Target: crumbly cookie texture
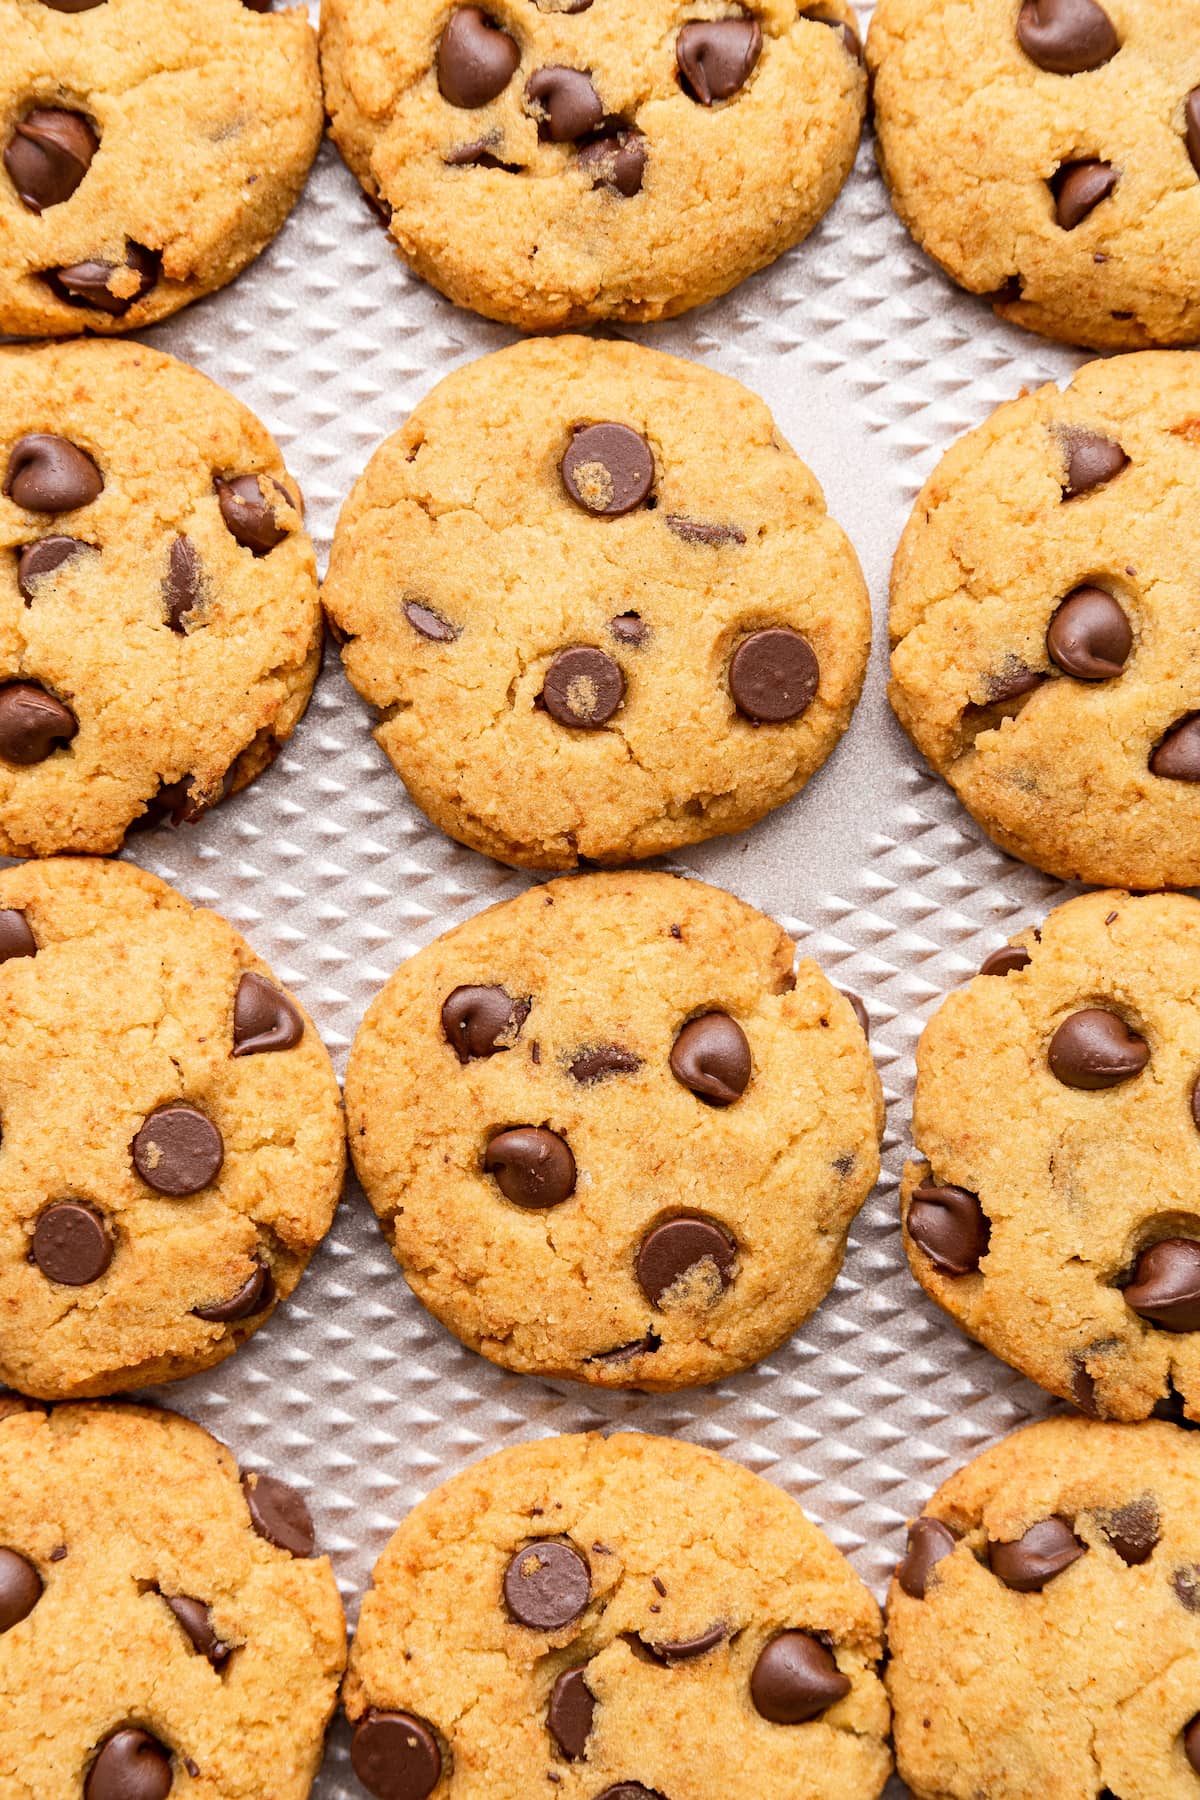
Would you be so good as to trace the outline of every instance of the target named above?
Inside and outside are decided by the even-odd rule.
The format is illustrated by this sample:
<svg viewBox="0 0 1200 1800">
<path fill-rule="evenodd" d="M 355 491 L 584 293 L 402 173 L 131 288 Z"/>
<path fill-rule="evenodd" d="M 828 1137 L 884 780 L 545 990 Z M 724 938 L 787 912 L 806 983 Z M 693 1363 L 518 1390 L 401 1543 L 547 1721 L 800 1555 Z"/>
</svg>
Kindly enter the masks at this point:
<svg viewBox="0 0 1200 1800">
<path fill-rule="evenodd" d="M 305 710 L 319 666 L 322 629 L 313 550 L 302 523 L 302 500 L 272 438 L 249 410 L 198 372 L 139 343 L 79 343 L 0 351 L 0 852 L 15 856 L 116 851 L 129 827 L 192 820 L 267 768 Z"/>
<path fill-rule="evenodd" d="M 322 63 L 332 134 L 367 193 L 382 206 L 399 249 L 418 273 L 458 303 L 531 332 L 605 319 L 650 320 L 671 316 L 720 295 L 806 237 L 833 202 L 852 166 L 865 108 L 866 82 L 851 10 L 842 0 L 806 8 L 792 0 L 757 0 L 743 7 L 716 0 L 610 0 L 582 7 L 541 0 L 497 0 L 484 9 L 429 0 L 399 8 L 384 0 L 326 0 L 321 17 Z"/>
<path fill-rule="evenodd" d="M 851 1005 L 808 960 L 792 975 L 794 944 L 774 922 L 718 889 L 658 873 L 588 875 L 536 888 L 461 925 L 407 961 L 369 1009 L 352 1050 L 346 1085 L 349 1136 L 358 1173 L 408 1280 L 424 1303 L 465 1342 L 503 1366 L 619 1387 L 670 1389 L 716 1379 L 767 1355 L 815 1309 L 838 1273 L 850 1224 L 878 1176 L 882 1089 Z"/>
<path fill-rule="evenodd" d="M 923 1161 L 907 1166 L 902 1187 L 906 1248 L 916 1278 L 968 1332 L 1047 1389 L 1104 1418 L 1138 1419 L 1164 1404 L 1200 1418 L 1200 1047 L 1200 903 L 1190 897 L 1107 892 L 1075 898 L 1049 915 L 1039 933 L 1026 931 L 963 989 L 949 996 L 925 1028 L 918 1050 L 913 1136 Z"/>
<path fill-rule="evenodd" d="M 462 1795 L 462 1800 L 514 1800 L 545 1788 L 565 1800 L 702 1799 L 749 1790 L 767 1800 L 874 1800 L 889 1774 L 887 1702 L 876 1669 L 881 1652 L 879 1609 L 843 1557 L 786 1494 L 738 1465 L 684 1442 L 620 1434 L 567 1436 L 511 1447 L 474 1465 L 428 1497 L 409 1516 L 381 1556 L 363 1605 L 343 1698 L 355 1731 L 353 1762 L 368 1791 L 386 1800 Z"/>
<path fill-rule="evenodd" d="M 1200 401 L 1200 354 L 1148 352 L 1084 365 L 1062 393 L 1051 384 L 1004 406 L 947 452 L 918 498 L 895 559 L 891 589 L 892 703 L 906 731 L 1001 848 L 1062 878 L 1142 889 L 1200 884 L 1200 653 L 1194 633 L 1195 594 L 1200 583 Z"/>
<path fill-rule="evenodd" d="M 315 1028 L 232 927 L 211 911 L 195 909 L 162 881 L 128 864 L 58 858 L 9 869 L 0 878 L 0 1377 L 25 1393 L 53 1399 L 99 1394 L 187 1375 L 220 1362 L 263 1322 L 276 1300 L 289 1294 L 332 1220 L 345 1162 L 337 1081 Z"/>
<path fill-rule="evenodd" d="M 920 245 L 962 286 L 989 299 L 999 317 L 1050 337 L 1103 350 L 1189 344 L 1200 338 L 1200 10 L 1174 0 L 920 0 L 879 0 L 867 39 L 879 160 L 897 211 Z"/>
<path fill-rule="evenodd" d="M 1119 1793 L 1123 1800 L 1187 1800 L 1200 1786 L 1200 1700 L 1200 1441 L 1169 1424 L 1105 1425 L 1058 1417 L 1029 1426 L 989 1449 L 943 1485 L 914 1525 L 888 1601 L 888 1672 L 898 1768 L 917 1800 L 1090 1800 Z"/>
<path fill-rule="evenodd" d="M 159 1800 L 168 1793 L 208 1800 L 305 1800 L 318 1766 L 345 1659 L 345 1626 L 329 1558 L 313 1558 L 311 1523 L 300 1494 L 269 1477 L 242 1476 L 229 1450 L 186 1418 L 152 1408 L 98 1405 L 9 1411 L 0 1420 L 0 1764 L 6 1800 L 48 1800 L 87 1794 L 87 1800 Z"/>
<path fill-rule="evenodd" d="M 870 644 L 870 606 L 854 551 L 826 510 L 816 479 L 779 438 L 765 405 L 730 378 L 628 343 L 568 338 L 527 342 L 477 361 L 446 378 L 375 455 L 341 511 L 324 596 L 352 683 L 381 716 L 374 734 L 421 807 L 451 836 L 500 860 L 532 867 L 569 869 L 582 857 L 609 863 L 644 857 L 745 827 L 796 793 L 845 731 L 860 691 Z"/>
<path fill-rule="evenodd" d="M 0 331 L 27 337 L 138 330 L 231 281 L 274 237 L 298 197 L 322 135 L 322 108 L 316 39 L 302 6 L 271 12 L 269 0 L 89 0 L 0 0 L 0 147 Z"/>
</svg>

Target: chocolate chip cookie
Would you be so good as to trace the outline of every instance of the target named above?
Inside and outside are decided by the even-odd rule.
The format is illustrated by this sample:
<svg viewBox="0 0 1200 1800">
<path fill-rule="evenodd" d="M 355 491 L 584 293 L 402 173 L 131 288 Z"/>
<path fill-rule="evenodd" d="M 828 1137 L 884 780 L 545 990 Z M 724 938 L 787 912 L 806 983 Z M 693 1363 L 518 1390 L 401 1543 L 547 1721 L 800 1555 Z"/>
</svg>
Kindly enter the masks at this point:
<svg viewBox="0 0 1200 1800">
<path fill-rule="evenodd" d="M 5 1800 L 164 1800 L 171 1793 L 245 1800 L 304 1800 L 316 1772 L 345 1659 L 345 1621 L 329 1560 L 315 1557 L 313 1525 L 302 1495 L 272 1475 L 242 1474 L 226 1448 L 189 1420 L 154 1408 L 100 1405 L 10 1410 L 0 1420 L 0 1759 Z"/>
<path fill-rule="evenodd" d="M 814 1310 L 838 1274 L 849 1226 L 877 1177 L 881 1087 L 853 1007 L 808 960 L 793 973 L 794 944 L 775 923 L 722 891 L 663 874 L 593 874 L 536 888 L 465 923 L 407 961 L 371 1006 L 354 1043 L 347 1078 L 349 1135 L 357 1171 L 407 1278 L 422 1301 L 467 1344 L 505 1367 L 613 1386 L 664 1390 L 715 1380 L 768 1354 Z"/>
<path fill-rule="evenodd" d="M 580 857 L 620 863 L 742 828 L 796 793 L 844 732 L 860 690 L 869 648 L 870 610 L 857 560 L 809 471 L 779 438 L 764 405 L 732 379 L 628 343 L 567 338 L 527 342 L 479 360 L 444 379 L 372 460 L 341 512 L 324 593 L 351 681 L 380 716 L 374 733 L 419 805 L 451 836 L 504 861 L 537 868 L 572 868 Z"/>
<path fill-rule="evenodd" d="M 865 107 L 866 81 L 853 14 L 844 0 L 817 5 L 775 0 L 713 5 L 710 0 L 495 0 L 486 7 L 426 0 L 395 8 L 370 0 L 325 0 L 321 17 L 322 63 L 333 137 L 368 195 L 384 214 L 401 253 L 417 272 L 458 303 L 531 332 L 607 318 L 654 321 L 713 299 L 806 237 L 831 205 L 852 166 Z"/>
<path fill-rule="evenodd" d="M 888 1606 L 888 1674 L 898 1767 L 916 1800 L 1183 1800 L 1200 1790 L 1200 1441 L 1169 1424 L 1108 1425 L 1058 1418 L 1032 1425 L 991 1448 L 948 1481 L 909 1529 L 908 1549 L 893 1581 Z"/>
<path fill-rule="evenodd" d="M 28 337 L 137 330 L 228 283 L 275 237 L 299 194 L 322 135 L 322 109 L 315 36 L 302 6 L 273 12 L 267 0 L 29 0 L 0 0 L 0 149 L 0 332 Z"/>
<path fill-rule="evenodd" d="M 906 731 L 1001 848 L 1063 878 L 1142 889 L 1200 884 L 1200 650 L 1193 625 L 1200 586 L 1200 354 L 1141 353 L 1083 366 L 1061 394 L 1052 384 L 1006 405 L 948 451 L 919 496 L 894 562 L 891 599 L 892 703 Z"/>
<path fill-rule="evenodd" d="M 1200 338 L 1200 10 L 1169 0 L 879 0 L 866 48 L 873 77 L 878 154 L 897 211 L 920 245 L 962 286 L 989 299 L 999 317 L 1051 337 L 1100 349 L 1189 344 Z"/>
<path fill-rule="evenodd" d="M 380 1800 L 439 1800 L 453 1792 L 512 1800 L 544 1791 L 572 1800 L 711 1800 L 714 1794 L 752 1793 L 768 1800 L 875 1800 L 889 1773 L 887 1702 L 875 1669 L 881 1653 L 879 1609 L 843 1557 L 787 1495 L 742 1467 L 684 1442 L 621 1434 L 565 1436 L 511 1447 L 478 1463 L 434 1492 L 410 1514 L 381 1556 L 363 1606 L 343 1696 L 354 1730 L 351 1761 L 366 1790 Z"/>
<path fill-rule="evenodd" d="M 313 550 L 302 524 L 302 501 L 272 439 L 248 409 L 196 371 L 140 344 L 80 342 L 34 349 L 0 348 L 0 853 L 17 856 L 116 850 L 129 828 L 191 821 L 269 766 L 303 714 L 318 670 L 322 631 Z"/>
<path fill-rule="evenodd" d="M 0 1380 L 48 1400 L 99 1394 L 188 1375 L 222 1360 L 263 1323 L 278 1300 L 291 1292 L 332 1219 L 344 1170 L 343 1137 L 336 1079 L 313 1025 L 231 926 L 212 912 L 193 908 L 165 883 L 129 864 L 59 858 L 8 869 L 0 883 Z"/>
</svg>

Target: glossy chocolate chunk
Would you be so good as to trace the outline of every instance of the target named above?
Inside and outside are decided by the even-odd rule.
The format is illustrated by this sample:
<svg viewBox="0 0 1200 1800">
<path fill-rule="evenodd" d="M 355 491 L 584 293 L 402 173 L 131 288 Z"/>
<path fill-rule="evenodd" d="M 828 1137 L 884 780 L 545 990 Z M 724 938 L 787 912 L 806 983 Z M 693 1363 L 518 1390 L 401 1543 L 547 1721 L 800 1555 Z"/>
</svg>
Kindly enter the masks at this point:
<svg viewBox="0 0 1200 1800">
<path fill-rule="evenodd" d="M 1139 1317 L 1166 1330 L 1181 1333 L 1200 1330 L 1200 1242 L 1188 1238 L 1174 1237 L 1161 1240 L 1143 1250 L 1137 1258 L 1133 1279 L 1123 1290 L 1124 1301 Z"/>
<path fill-rule="evenodd" d="M 896 1572 L 898 1582 L 902 1590 L 911 1597 L 920 1600 L 925 1598 L 931 1573 L 937 1564 L 952 1553 L 957 1541 L 949 1527 L 935 1518 L 924 1516 L 913 1521 L 908 1528 L 906 1553 Z"/>
<path fill-rule="evenodd" d="M 560 725 L 583 730 L 598 729 L 608 722 L 620 708 L 625 694 L 624 676 L 618 663 L 605 652 L 592 646 L 579 645 L 559 651 L 546 669 L 541 699 L 546 710 Z"/>
<path fill-rule="evenodd" d="M 1093 1091 L 1111 1088 L 1136 1077 L 1146 1066 L 1150 1057 L 1149 1046 L 1119 1015 L 1105 1008 L 1091 1007 L 1072 1014 L 1057 1028 L 1049 1045 L 1048 1058 L 1051 1071 L 1063 1085 L 1078 1090 Z"/>
<path fill-rule="evenodd" d="M 1129 458 L 1118 443 L 1100 434 L 1079 426 L 1068 426 L 1060 430 L 1059 437 L 1065 462 L 1064 500 L 1071 500 L 1085 495 L 1119 475 L 1129 464 Z"/>
<path fill-rule="evenodd" d="M 1182 1733 L 1183 1748 L 1188 1761 L 1193 1770 L 1200 1775 L 1200 1714 L 1196 1714 L 1190 1721 Z"/>
<path fill-rule="evenodd" d="M 1067 1522 L 1055 1516 L 1035 1523 L 1017 1541 L 988 1543 L 988 1560 L 991 1570 L 1004 1585 L 1019 1593 L 1041 1592 L 1048 1582 L 1060 1575 L 1085 1553 L 1086 1546 L 1077 1539 Z"/>
<path fill-rule="evenodd" d="M 455 641 L 461 633 L 437 611 L 425 604 L 417 601 L 407 601 L 403 609 L 407 621 L 419 635 L 431 641 L 447 643 Z"/>
<path fill-rule="evenodd" d="M 1055 74 L 1070 75 L 1098 68 L 1110 60 L 1119 49 L 1119 41 L 1111 19 L 1097 0 L 1025 0 L 1018 15 L 1017 35 L 1021 48 L 1039 68 Z"/>
<path fill-rule="evenodd" d="M 652 1659 L 668 1667 L 698 1659 L 725 1642 L 730 1634 L 729 1627 L 721 1621 L 693 1638 L 682 1640 L 650 1641 L 639 1635 L 639 1642 Z"/>
<path fill-rule="evenodd" d="M 1200 87 L 1196 87 L 1188 94 L 1185 104 L 1185 141 L 1189 156 L 1194 168 L 1200 175 Z"/>
<path fill-rule="evenodd" d="M 351 1746 L 351 1762 L 358 1779 L 376 1800 L 425 1800 L 441 1779 L 442 1759 L 436 1736 L 425 1721 L 409 1712 L 371 1710 L 356 1725 Z"/>
<path fill-rule="evenodd" d="M 442 96 L 453 106 L 463 109 L 478 109 L 496 98 L 509 83 L 520 62 L 520 51 L 514 39 L 496 25 L 479 6 L 463 6 L 452 12 L 440 39 L 437 55 L 438 84 Z"/>
<path fill-rule="evenodd" d="M 32 957 L 37 954 L 37 944 L 24 912 L 16 909 L 0 909 L 0 964 L 19 958 Z"/>
<path fill-rule="evenodd" d="M 248 474 L 228 479 L 215 476 L 214 485 L 222 517 L 235 540 L 257 557 L 268 553 L 288 535 L 288 526 L 278 521 L 274 503 L 263 493 L 260 482 L 266 480 L 286 504 L 291 504 L 291 497 L 280 483 L 269 477 Z"/>
<path fill-rule="evenodd" d="M 1149 766 L 1151 773 L 1161 778 L 1189 782 L 1200 782 L 1200 713 L 1186 717 L 1175 724 L 1162 739 L 1150 757 Z"/>
<path fill-rule="evenodd" d="M 595 1713 L 595 1700 L 587 1686 L 585 1668 L 569 1669 L 559 1676 L 553 1685 L 547 1716 L 547 1728 L 562 1752 L 570 1760 L 579 1760 L 584 1756 Z"/>
<path fill-rule="evenodd" d="M 751 1676 L 751 1698 L 759 1715 L 778 1725 L 800 1724 L 816 1718 L 850 1693 L 851 1682 L 838 1668 L 830 1651 L 813 1634 L 795 1629 L 778 1633 L 760 1653 Z"/>
<path fill-rule="evenodd" d="M 1065 673 L 1080 680 L 1095 681 L 1113 678 L 1121 673 L 1132 648 L 1133 638 L 1129 621 L 1119 602 L 1107 590 L 1091 585 L 1084 585 L 1072 591 L 1055 612 L 1047 632 L 1046 647 L 1051 660 Z"/>
<path fill-rule="evenodd" d="M 707 107 L 732 97 L 744 86 L 760 58 L 763 42 L 761 25 L 751 18 L 728 18 L 716 20 L 692 21 L 682 26 L 676 41 L 677 65 L 683 85 L 692 98 Z"/>
<path fill-rule="evenodd" d="M 253 1274 L 225 1299 L 192 1309 L 194 1315 L 209 1322 L 224 1323 L 236 1322 L 253 1315 L 270 1305 L 274 1297 L 274 1281 L 270 1269 L 264 1264 L 258 1263 Z"/>
<path fill-rule="evenodd" d="M 640 192 L 643 185 L 647 160 L 646 139 L 634 129 L 620 128 L 604 132 L 581 147 L 578 156 L 578 165 L 591 181 L 593 188 L 605 188 L 624 198 L 632 198 Z"/>
<path fill-rule="evenodd" d="M 1110 195 L 1118 184 L 1121 172 L 1112 165 L 1098 159 L 1085 159 L 1061 165 L 1051 183 L 1056 205 L 1056 221 L 1063 230 L 1071 231 L 1086 219 L 1099 203 Z"/>
<path fill-rule="evenodd" d="M 658 1307 L 675 1284 L 707 1262 L 714 1269 L 722 1292 L 730 1285 L 738 1247 L 729 1233 L 712 1221 L 698 1216 L 683 1216 L 668 1220 L 653 1229 L 642 1242 L 637 1255 L 636 1270 L 639 1285 L 650 1303 Z"/>
<path fill-rule="evenodd" d="M 170 629 L 178 635 L 185 635 L 187 618 L 199 609 L 202 599 L 201 577 L 199 555 L 191 541 L 186 535 L 178 535 L 173 539 L 168 555 L 168 567 L 162 585 L 162 597 L 166 621 Z"/>
<path fill-rule="evenodd" d="M 443 1004 L 440 1017 L 444 1037 L 462 1064 L 510 1049 L 517 1039 L 530 1010 L 529 999 L 513 999 L 501 985 L 486 986 L 461 986 L 454 989 Z"/>
<path fill-rule="evenodd" d="M 100 143 L 91 123 L 80 113 L 64 109 L 38 107 L 19 121 L 4 154 L 5 166 L 23 204 L 36 214 L 69 200 L 84 179 Z"/>
<path fill-rule="evenodd" d="M 32 1612 L 43 1592 L 43 1583 L 32 1561 L 8 1547 L 0 1549 L 0 1634 L 8 1632 Z"/>
<path fill-rule="evenodd" d="M 627 514 L 643 504 L 652 490 L 656 470 L 652 453 L 644 437 L 631 427 L 614 421 L 577 426 L 561 462 L 561 475 L 569 497 L 584 510 L 596 516 L 617 517 Z"/>
<path fill-rule="evenodd" d="M 120 264 L 94 258 L 47 270 L 43 277 L 59 298 L 69 305 L 91 308 L 112 317 L 122 317 L 156 285 L 161 273 L 161 254 L 136 243 L 127 240 L 124 263 Z M 131 270 L 137 278 L 135 285 L 126 292 L 114 291 L 113 276 Z M 122 280 L 120 286 L 124 289 L 130 285 Z"/>
<path fill-rule="evenodd" d="M 42 513 L 70 512 L 93 502 L 103 490 L 104 480 L 93 458 L 70 440 L 53 434 L 33 433 L 22 437 L 14 444 L 10 454 L 3 491 L 18 506 L 28 511 Z"/>
<path fill-rule="evenodd" d="M 242 1485 L 254 1530 L 265 1540 L 297 1557 L 309 1558 L 315 1550 L 315 1530 L 306 1502 L 296 1490 L 273 1476 L 249 1473 L 242 1476 Z"/>
<path fill-rule="evenodd" d="M 84 1787 L 84 1800 L 165 1800 L 172 1787 L 173 1777 L 170 1752 L 148 1732 L 136 1727 L 125 1727 L 110 1735 L 101 1747 L 87 1776 Z"/>
<path fill-rule="evenodd" d="M 806 638 L 789 628 L 766 628 L 741 640 L 729 663 L 729 686 L 737 710 L 754 723 L 782 723 L 798 719 L 809 709 L 819 685 L 819 663 Z"/>
<path fill-rule="evenodd" d="M 523 1626 L 542 1632 L 558 1632 L 582 1616 L 591 1598 L 590 1571 L 586 1560 L 570 1545 L 554 1538 L 527 1545 L 515 1554 L 508 1565 L 503 1578 L 503 1595 L 512 1619 Z"/>
<path fill-rule="evenodd" d="M 798 16 L 805 19 L 831 27 L 839 32 L 846 50 L 860 64 L 863 60 L 863 53 L 861 41 L 853 25 L 848 21 L 843 19 L 830 7 L 816 5 L 802 8 Z"/>
<path fill-rule="evenodd" d="M 677 1081 L 699 1097 L 716 1106 L 730 1106 L 744 1094 L 752 1075 L 752 1060 L 748 1041 L 741 1027 L 725 1013 L 714 1011 L 693 1019 L 682 1028 L 675 1041 L 670 1056 L 670 1068 Z"/>
<path fill-rule="evenodd" d="M 50 535 L 24 546 L 20 552 L 18 563 L 18 590 L 27 603 L 32 603 L 35 597 L 35 584 L 43 577 L 53 572 L 89 546 L 79 540 L 64 535 Z"/>
<path fill-rule="evenodd" d="M 588 73 L 582 70 L 556 65 L 547 65 L 535 71 L 526 84 L 526 101 L 539 122 L 539 136 L 546 140 L 560 143 L 578 140 L 597 130 L 604 119 L 604 107 Z"/>
<path fill-rule="evenodd" d="M 77 721 L 69 709 L 39 684 L 30 682 L 14 682 L 0 689 L 0 758 L 19 766 L 31 766 L 45 761 L 54 751 L 70 742 L 78 732 Z"/>
<path fill-rule="evenodd" d="M 990 1242 L 990 1223 L 984 1214 L 977 1195 L 961 1187 L 928 1181 L 920 1183 L 912 1192 L 906 1223 L 909 1236 L 940 1273 L 958 1277 L 976 1272 Z"/>
<path fill-rule="evenodd" d="M 185 1596 L 164 1596 L 166 1604 L 174 1615 L 195 1652 L 208 1660 L 218 1670 L 227 1662 L 232 1652 L 232 1647 L 218 1638 L 213 1626 L 209 1607 L 197 1599 Z"/>
<path fill-rule="evenodd" d="M 256 972 L 248 971 L 240 977 L 234 1005 L 232 1053 L 235 1057 L 290 1049 L 300 1042 L 304 1029 L 304 1021 L 297 1007 L 277 986 Z"/>
<path fill-rule="evenodd" d="M 155 1191 L 171 1197 L 180 1197 L 197 1193 L 215 1180 L 223 1165 L 224 1147 L 222 1136 L 214 1122 L 196 1108 L 181 1102 L 161 1107 L 148 1117 L 134 1138 L 131 1149 L 132 1160 L 139 1175 Z"/>
<path fill-rule="evenodd" d="M 63 1201 L 50 1206 L 39 1216 L 34 1232 L 32 1250 L 34 1261 L 48 1280 L 66 1286 L 86 1286 L 97 1280 L 107 1269 L 113 1256 L 113 1242 L 106 1221 L 92 1208 L 77 1202 Z"/>
<path fill-rule="evenodd" d="M 988 976 L 1005 977 L 1011 973 L 1017 972 L 1030 965 L 1031 959 L 1029 952 L 1021 946 L 1006 945 L 991 953 L 980 966 L 979 974 Z"/>
<path fill-rule="evenodd" d="M 484 1170 L 493 1175 L 500 1190 L 513 1204 L 540 1211 L 560 1204 L 575 1191 L 576 1162 L 565 1140 L 545 1127 L 521 1126 L 501 1132 L 491 1139 L 484 1156 Z"/>
</svg>

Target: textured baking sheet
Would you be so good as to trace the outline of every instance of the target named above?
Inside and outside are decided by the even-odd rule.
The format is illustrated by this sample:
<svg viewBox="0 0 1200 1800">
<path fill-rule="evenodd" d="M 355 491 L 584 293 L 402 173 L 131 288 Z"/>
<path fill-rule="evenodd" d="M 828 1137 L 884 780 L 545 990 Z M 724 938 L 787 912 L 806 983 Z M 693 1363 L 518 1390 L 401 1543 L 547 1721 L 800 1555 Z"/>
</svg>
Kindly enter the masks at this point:
<svg viewBox="0 0 1200 1800">
<path fill-rule="evenodd" d="M 889 1107 L 883 1179 L 855 1225 L 843 1275 L 817 1314 L 776 1357 L 720 1386 L 667 1397 L 604 1395 L 503 1373 L 461 1347 L 411 1297 L 354 1183 L 294 1300 L 218 1371 L 158 1391 L 157 1397 L 211 1427 L 248 1466 L 267 1466 L 305 1488 L 353 1620 L 376 1555 L 411 1504 L 472 1460 L 504 1443 L 554 1432 L 620 1426 L 682 1436 L 724 1452 L 781 1485 L 827 1530 L 880 1597 L 903 1542 L 903 1524 L 952 1468 L 1051 1403 L 945 1321 L 910 1278 L 901 1250 L 895 1193 L 908 1133 L 915 1042 L 930 1011 L 1005 936 L 1041 917 L 1063 890 L 994 850 L 944 787 L 921 764 L 885 705 L 886 587 L 890 557 L 918 487 L 950 441 L 1024 386 L 1066 376 L 1078 357 L 996 323 L 986 305 L 957 294 L 911 243 L 888 206 L 868 136 L 843 196 L 811 240 L 719 303 L 663 327 L 630 328 L 626 335 L 732 374 L 768 400 L 783 431 L 824 484 L 832 512 L 853 538 L 874 595 L 877 638 L 867 690 L 845 742 L 802 796 L 747 834 L 702 846 L 671 864 L 728 889 L 775 915 L 836 982 L 864 996 Z M 367 718 L 331 651 L 306 720 L 272 771 L 196 827 L 136 837 L 132 856 L 240 927 L 313 1013 L 340 1070 L 364 1008 L 395 967 L 445 928 L 523 887 L 527 879 L 456 846 L 425 822 L 369 736 Z M 451 367 L 507 343 L 513 334 L 454 308 L 406 272 L 334 150 L 325 145 L 299 207 L 271 250 L 230 288 L 146 336 L 204 370 L 252 406 L 276 435 L 303 491 L 323 568 L 339 505 L 373 449 Z M 361 1800 L 339 1725 L 314 1792 L 319 1800 Z"/>
</svg>

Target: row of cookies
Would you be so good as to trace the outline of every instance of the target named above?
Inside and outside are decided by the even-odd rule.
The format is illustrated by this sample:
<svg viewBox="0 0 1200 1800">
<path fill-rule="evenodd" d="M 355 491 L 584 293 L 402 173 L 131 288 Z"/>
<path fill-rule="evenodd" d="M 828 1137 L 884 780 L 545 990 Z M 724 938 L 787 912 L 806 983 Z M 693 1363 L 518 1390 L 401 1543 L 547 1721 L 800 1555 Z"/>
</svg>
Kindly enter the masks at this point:
<svg viewBox="0 0 1200 1800">
<path fill-rule="evenodd" d="M 138 330 L 231 280 L 277 232 L 298 196 L 322 135 L 322 85 L 333 138 L 414 269 L 457 302 L 526 330 L 558 329 L 598 319 L 659 320 L 720 295 L 806 237 L 833 202 L 852 166 L 867 105 L 868 79 L 853 13 L 844 0 L 492 0 L 487 8 L 434 0 L 393 7 L 376 0 L 323 0 L 320 49 L 301 7 L 272 14 L 272 0 L 177 0 L 168 13 L 154 0 L 0 0 L 3 175 L 0 179 L 0 331 L 30 336 Z M 867 44 L 881 163 L 898 211 L 919 242 L 968 290 L 989 296 L 1001 316 L 1049 335 L 1102 348 L 1194 343 L 1200 331 L 1200 21 L 1173 0 L 980 0 L 933 8 L 922 0 L 880 0 Z"/>
</svg>

